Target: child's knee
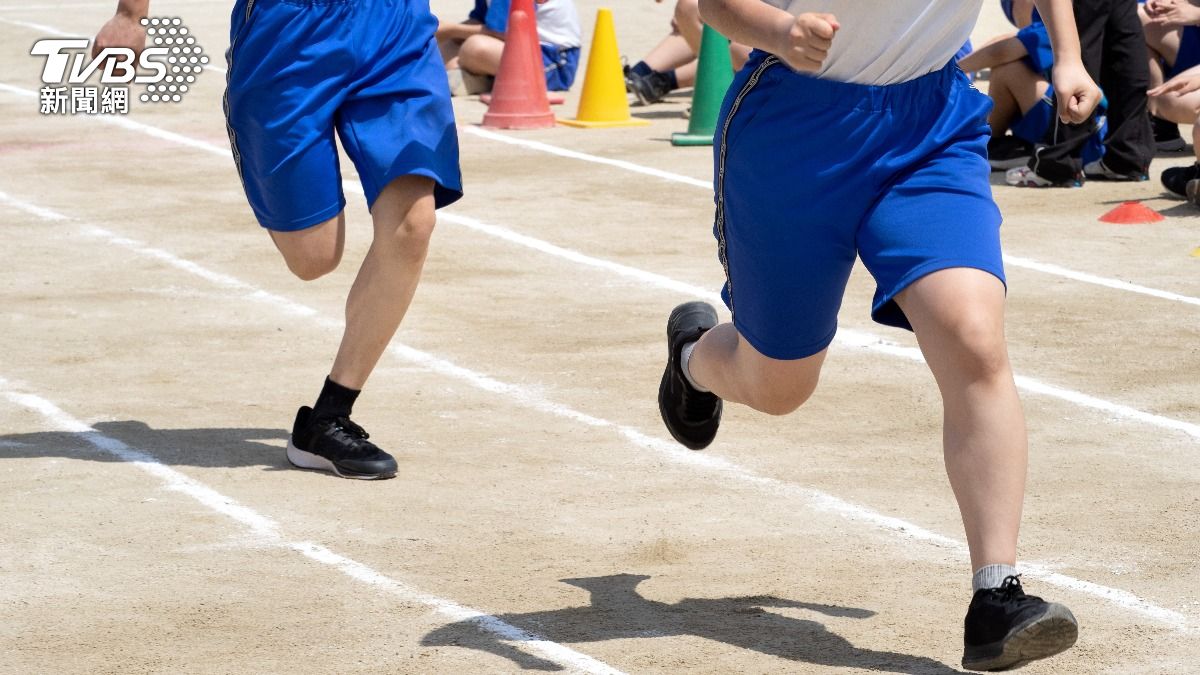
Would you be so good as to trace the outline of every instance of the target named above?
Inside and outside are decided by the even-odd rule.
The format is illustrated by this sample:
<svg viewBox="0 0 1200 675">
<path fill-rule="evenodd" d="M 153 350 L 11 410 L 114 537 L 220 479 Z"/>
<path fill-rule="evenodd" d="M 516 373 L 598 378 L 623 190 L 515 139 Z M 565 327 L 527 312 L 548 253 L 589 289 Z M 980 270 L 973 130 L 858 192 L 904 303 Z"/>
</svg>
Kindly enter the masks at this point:
<svg viewBox="0 0 1200 675">
<path fill-rule="evenodd" d="M 383 223 L 377 229 L 382 240 L 375 243 L 384 246 L 393 254 L 407 258 L 423 258 L 427 251 L 436 223 L 436 214 L 433 206 L 418 201 L 406 214 L 390 223 Z"/>
<path fill-rule="evenodd" d="M 958 347 L 957 364 L 962 372 L 971 380 L 984 380 L 1008 374 L 1009 364 L 1006 342 L 1004 336 L 1002 319 L 983 309 L 968 309 L 957 318 L 951 328 L 954 342 Z"/>
<path fill-rule="evenodd" d="M 312 281 L 330 273 L 338 267 L 341 257 L 341 250 L 335 247 L 328 247 L 324 249 L 298 250 L 284 253 L 285 261 L 289 270 L 297 277 L 305 281 Z"/>
<path fill-rule="evenodd" d="M 471 72 L 483 74 L 494 72 L 499 64 L 492 63 L 492 51 L 489 47 L 490 36 L 477 35 L 469 38 L 463 42 L 459 50 L 458 57 L 460 66 Z"/>
<path fill-rule="evenodd" d="M 746 391 L 742 393 L 743 402 L 756 410 L 771 415 L 780 416 L 790 414 L 802 406 L 813 394 L 819 381 L 820 367 L 819 362 L 814 362 L 814 366 L 797 367 L 800 362 L 787 362 L 787 366 L 782 368 L 755 369 L 755 373 L 747 383 Z"/>
<path fill-rule="evenodd" d="M 338 267 L 343 253 L 343 243 L 340 233 L 342 214 L 311 228 L 295 232 L 271 232 L 272 237 L 288 268 L 295 276 L 305 281 L 311 281 L 330 273 Z"/>
</svg>

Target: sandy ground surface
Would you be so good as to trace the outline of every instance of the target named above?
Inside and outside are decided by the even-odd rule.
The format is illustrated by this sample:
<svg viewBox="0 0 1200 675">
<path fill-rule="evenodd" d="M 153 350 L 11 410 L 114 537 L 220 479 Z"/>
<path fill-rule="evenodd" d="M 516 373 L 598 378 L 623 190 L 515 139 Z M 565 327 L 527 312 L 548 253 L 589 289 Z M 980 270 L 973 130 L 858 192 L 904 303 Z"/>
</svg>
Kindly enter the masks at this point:
<svg viewBox="0 0 1200 675">
<path fill-rule="evenodd" d="M 672 446 L 654 409 L 665 315 L 677 302 L 718 289 L 722 277 L 711 238 L 711 192 L 686 180 L 710 179 L 710 150 L 670 147 L 668 134 L 685 128 L 686 96 L 635 114 L 652 119 L 650 127 L 599 131 L 562 128 L 506 136 L 632 163 L 618 168 L 477 134 L 482 104 L 457 100 L 468 197 L 444 213 L 416 304 L 357 407 L 357 416 L 402 462 L 397 479 L 367 484 L 289 469 L 282 449 L 294 409 L 314 395 L 335 348 L 343 300 L 370 235 L 362 197 L 350 193 L 347 263 L 332 276 L 307 285 L 291 278 L 245 205 L 224 137 L 220 73 L 206 72 L 182 105 L 134 107 L 123 127 L 88 118 L 45 118 L 36 112 L 39 62 L 27 53 L 38 37 L 90 34 L 111 12 L 103 1 L 3 0 L 0 19 L 0 212 L 5 236 L 0 283 L 0 672 L 495 672 L 537 670 L 656 672 L 956 672 L 969 580 L 961 527 L 939 458 L 939 396 L 908 335 L 869 323 L 870 277 L 856 270 L 821 389 L 808 406 L 785 420 L 730 408 L 718 442 L 704 454 Z M 1029 673 L 1194 673 L 1200 660 L 1200 573 L 1196 571 L 1200 423 L 1200 220 L 1192 207 L 1163 195 L 1157 174 L 1188 157 L 1156 160 L 1148 184 L 1091 184 L 1070 192 L 996 188 L 1010 261 L 1010 341 L 1025 392 L 1033 452 L 1022 547 L 1029 590 L 1070 604 L 1083 625 L 1078 648 Z M 622 52 L 635 58 L 661 37 L 670 6 L 632 0 L 614 7 Z M 163 0 L 153 13 L 182 16 L 210 55 L 225 50 L 227 3 Z M 1126 198 L 1143 200 L 1169 217 L 1153 226 L 1109 226 L 1096 217 Z M 977 39 L 1005 28 L 988 2 Z M 589 34 L 597 4 L 583 0 L 579 8 Z M 559 114 L 573 117 L 579 85 Z M 437 1 L 449 18 L 466 8 Z"/>
</svg>

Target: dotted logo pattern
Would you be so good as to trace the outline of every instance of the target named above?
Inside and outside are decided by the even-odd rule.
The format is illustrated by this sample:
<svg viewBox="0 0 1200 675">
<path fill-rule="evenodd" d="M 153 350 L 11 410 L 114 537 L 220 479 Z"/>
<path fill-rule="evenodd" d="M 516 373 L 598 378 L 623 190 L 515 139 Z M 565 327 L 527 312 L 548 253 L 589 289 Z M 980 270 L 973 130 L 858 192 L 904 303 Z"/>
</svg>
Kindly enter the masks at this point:
<svg viewBox="0 0 1200 675">
<path fill-rule="evenodd" d="M 147 17 L 140 20 L 141 25 L 145 26 L 147 34 L 154 46 L 169 49 L 166 60 L 167 74 L 160 82 L 147 85 L 146 91 L 138 97 L 143 102 L 180 102 L 200 73 L 210 60 L 201 46 L 197 45 L 195 39 L 179 17 Z"/>
</svg>

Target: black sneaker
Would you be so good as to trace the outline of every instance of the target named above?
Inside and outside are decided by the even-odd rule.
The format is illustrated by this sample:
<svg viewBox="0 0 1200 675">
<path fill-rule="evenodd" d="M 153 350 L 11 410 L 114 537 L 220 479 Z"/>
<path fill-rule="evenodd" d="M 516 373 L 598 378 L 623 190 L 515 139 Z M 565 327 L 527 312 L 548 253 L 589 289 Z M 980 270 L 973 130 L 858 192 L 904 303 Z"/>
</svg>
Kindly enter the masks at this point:
<svg viewBox="0 0 1200 675">
<path fill-rule="evenodd" d="M 1047 602 L 1038 597 L 1025 595 L 1017 576 L 1008 576 L 1000 588 L 978 590 L 974 595 L 965 619 L 965 645 L 962 665 L 965 669 L 994 671 L 1017 668 L 1035 660 L 1046 658 L 1062 652 L 1071 647 L 1077 639 L 1078 625 L 1070 610 L 1060 604 Z"/>
<path fill-rule="evenodd" d="M 993 171 L 1006 171 L 1013 168 L 1027 165 L 1034 153 L 1032 144 L 1013 136 L 1007 136 L 994 137 L 989 140 L 987 148 L 989 163 Z"/>
<path fill-rule="evenodd" d="M 1183 150 L 1187 147 L 1187 143 L 1182 137 L 1177 124 L 1155 116 L 1151 116 L 1153 135 L 1157 150 L 1163 152 L 1178 152 Z"/>
<path fill-rule="evenodd" d="M 298 410 L 292 433 L 287 446 L 287 459 L 298 468 L 329 471 L 341 477 L 368 480 L 394 477 L 397 470 L 397 464 L 394 458 L 367 440 L 369 436 L 366 431 L 346 417 L 312 419 L 312 408 L 305 406 Z"/>
<path fill-rule="evenodd" d="M 1180 196 L 1187 196 L 1187 184 L 1193 180 L 1200 179 L 1200 162 L 1184 167 L 1174 167 L 1164 170 L 1161 177 L 1162 184 L 1169 191 Z"/>
<path fill-rule="evenodd" d="M 723 407 L 721 399 L 712 393 L 698 391 L 687 380 L 682 370 L 681 351 L 687 343 L 695 341 L 717 324 L 716 310 L 710 305 L 699 301 L 681 304 L 672 311 L 667 323 L 668 361 L 661 381 L 658 399 L 661 416 L 668 430 L 677 441 L 690 449 L 699 450 L 708 446 L 714 439 L 719 426 Z"/>
<path fill-rule="evenodd" d="M 672 91 L 668 74 L 656 71 L 652 71 L 645 75 L 639 75 L 631 71 L 626 74 L 627 89 L 634 93 L 641 105 L 650 105 L 660 101 Z"/>
</svg>

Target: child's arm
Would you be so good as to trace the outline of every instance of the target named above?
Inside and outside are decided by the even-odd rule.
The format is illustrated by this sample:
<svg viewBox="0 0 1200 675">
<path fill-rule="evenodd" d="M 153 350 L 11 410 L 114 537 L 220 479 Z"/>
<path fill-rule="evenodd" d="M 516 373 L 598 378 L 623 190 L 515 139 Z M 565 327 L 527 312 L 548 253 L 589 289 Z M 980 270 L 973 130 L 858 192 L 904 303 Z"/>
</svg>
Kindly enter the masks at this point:
<svg viewBox="0 0 1200 675">
<path fill-rule="evenodd" d="M 825 59 L 839 25 L 833 14 L 806 13 L 796 16 L 758 0 L 699 0 L 699 6 L 702 19 L 732 41 L 758 48 L 776 55 L 795 70 L 811 72 L 819 70 Z"/>
<path fill-rule="evenodd" d="M 115 15 L 103 25 L 93 41 L 92 57 L 96 57 L 105 47 L 122 47 L 132 49 L 136 55 L 140 55 L 145 46 L 145 29 L 140 23 L 140 19 L 147 16 L 149 9 L 149 0 L 119 0 Z"/>
<path fill-rule="evenodd" d="M 1064 123 L 1081 123 L 1087 120 L 1099 102 L 1102 93 L 1082 65 L 1080 44 L 1071 0 L 1036 0 L 1037 8 L 1048 30 L 1054 54 L 1055 64 L 1052 71 L 1052 79 L 1058 104 L 1058 116 Z"/>
<path fill-rule="evenodd" d="M 1018 60 L 1027 56 L 1028 52 L 1022 42 L 1014 35 L 997 37 L 959 60 L 958 65 L 966 72 L 976 72 Z"/>
</svg>

